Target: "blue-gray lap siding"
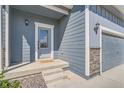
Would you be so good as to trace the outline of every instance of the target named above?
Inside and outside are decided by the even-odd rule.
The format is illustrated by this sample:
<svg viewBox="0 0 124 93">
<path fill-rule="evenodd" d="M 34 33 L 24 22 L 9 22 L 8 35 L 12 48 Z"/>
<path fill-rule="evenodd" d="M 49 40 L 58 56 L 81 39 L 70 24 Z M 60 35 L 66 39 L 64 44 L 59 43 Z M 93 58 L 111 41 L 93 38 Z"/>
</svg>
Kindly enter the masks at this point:
<svg viewBox="0 0 124 93">
<path fill-rule="evenodd" d="M 55 25 L 54 34 L 54 50 L 56 51 L 58 48 L 58 41 L 59 43 L 58 39 L 59 37 L 58 25 L 58 21 L 54 19 L 49 18 L 37 15 L 30 13 L 25 12 L 15 9 L 12 8 L 11 11 L 11 25 L 10 23 L 11 27 L 10 30 L 11 34 L 10 32 L 11 40 L 11 59 L 10 57 L 11 63 L 14 63 L 27 62 L 31 61 L 31 62 L 35 60 L 35 26 L 34 22 L 39 22 L 48 24 Z M 25 19 L 28 19 L 29 21 L 29 25 L 27 26 L 25 26 Z"/>
<path fill-rule="evenodd" d="M 102 38 L 103 39 L 102 46 L 103 51 L 102 52 L 103 56 L 102 60 L 103 64 L 102 67 L 103 65 L 103 71 L 107 70 L 108 69 L 118 65 L 124 63 L 123 59 L 124 60 L 122 57 L 124 56 L 124 47 L 122 46 L 124 46 L 123 42 L 124 44 L 123 38 L 121 41 L 121 39 L 109 36 L 103 35 Z M 124 33 L 124 28 L 121 26 L 107 19 L 100 15 L 103 15 L 101 14 L 97 14 L 94 12 L 90 11 L 90 28 L 89 26 L 90 32 L 90 48 L 100 48 L 100 39 L 99 30 L 97 35 L 94 30 L 94 28 L 96 23 L 100 23 L 100 25 L 106 27 L 110 29 L 112 29 L 119 32 Z"/>
<path fill-rule="evenodd" d="M 85 14 L 84 12 L 85 6 L 74 6 L 70 14 L 70 16 L 63 17 L 60 22 L 60 46 L 58 55 L 60 59 L 64 60 L 68 62 L 69 62 L 70 68 L 70 69 L 78 74 L 83 75 L 85 75 Z"/>
<path fill-rule="evenodd" d="M 100 47 L 100 43 L 99 39 L 100 41 L 99 36 L 99 31 L 97 35 L 96 34 L 94 30 L 95 25 L 96 23 L 100 23 L 100 25 L 114 30 L 120 32 L 124 33 L 124 27 L 119 26 L 118 24 L 114 23 L 111 21 L 107 19 L 102 16 L 99 16 L 103 14 L 97 14 L 94 12 L 90 11 L 90 15 L 88 16 L 90 16 L 89 21 L 90 19 L 89 23 L 90 35 L 90 47 L 93 48 L 99 48 Z"/>
</svg>

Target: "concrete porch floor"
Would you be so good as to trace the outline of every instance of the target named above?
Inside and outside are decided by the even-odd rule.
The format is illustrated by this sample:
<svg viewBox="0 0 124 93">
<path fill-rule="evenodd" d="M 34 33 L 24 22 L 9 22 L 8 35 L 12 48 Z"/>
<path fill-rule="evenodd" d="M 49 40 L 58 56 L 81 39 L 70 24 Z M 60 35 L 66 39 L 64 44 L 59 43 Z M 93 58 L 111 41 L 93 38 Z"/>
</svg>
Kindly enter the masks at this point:
<svg viewBox="0 0 124 93">
<path fill-rule="evenodd" d="M 92 78 L 88 80 L 85 79 L 70 71 L 65 72 L 68 74 L 68 79 L 67 79 L 63 81 L 56 82 L 52 84 L 49 84 L 48 87 L 57 88 L 124 88 L 124 64 L 119 66 L 118 66 L 105 72 L 103 72 L 103 73 L 100 77 L 99 75 Z"/>
<path fill-rule="evenodd" d="M 35 62 L 27 64 L 24 65 L 16 68 L 11 69 L 13 70 L 7 70 L 9 71 L 5 72 L 5 77 L 6 79 L 10 79 L 18 77 L 20 77 L 33 74 L 42 72 L 44 70 L 55 68 L 60 68 L 58 67 L 63 68 L 69 67 L 69 64 L 67 62 L 57 59 L 53 60 L 52 61 L 50 60 L 41 62 L 40 60 L 37 62 Z"/>
<path fill-rule="evenodd" d="M 119 66 L 118 66 L 105 72 L 103 72 L 103 74 L 101 76 L 99 75 L 96 76 L 91 78 L 92 79 L 87 80 L 74 73 L 69 70 L 65 71 L 65 72 L 67 75 L 67 79 L 62 80 L 51 83 L 46 86 L 49 88 L 124 88 L 124 64 Z M 18 76 L 23 74 L 24 75 L 30 74 L 33 73 L 37 73 L 41 72 L 41 71 L 51 67 L 59 66 L 68 67 L 68 63 L 65 62 L 61 60 L 57 59 L 58 60 L 54 60 L 54 62 L 40 63 L 42 62 L 36 62 L 20 67 L 9 71 L 4 74 L 8 75 L 9 76 L 5 78 L 10 78 L 14 76 L 14 75 L 18 75 Z"/>
</svg>

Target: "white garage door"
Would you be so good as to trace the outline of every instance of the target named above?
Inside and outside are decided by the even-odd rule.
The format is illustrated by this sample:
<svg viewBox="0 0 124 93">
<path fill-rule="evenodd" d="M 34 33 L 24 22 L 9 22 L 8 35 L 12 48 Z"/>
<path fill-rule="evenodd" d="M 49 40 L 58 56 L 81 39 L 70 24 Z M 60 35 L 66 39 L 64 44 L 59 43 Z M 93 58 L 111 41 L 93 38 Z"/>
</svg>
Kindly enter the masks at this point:
<svg viewBox="0 0 124 93">
<path fill-rule="evenodd" d="M 119 65 L 124 63 L 124 39 L 112 36 L 110 36 L 103 34 L 102 37 L 102 71 L 105 71 Z"/>
</svg>

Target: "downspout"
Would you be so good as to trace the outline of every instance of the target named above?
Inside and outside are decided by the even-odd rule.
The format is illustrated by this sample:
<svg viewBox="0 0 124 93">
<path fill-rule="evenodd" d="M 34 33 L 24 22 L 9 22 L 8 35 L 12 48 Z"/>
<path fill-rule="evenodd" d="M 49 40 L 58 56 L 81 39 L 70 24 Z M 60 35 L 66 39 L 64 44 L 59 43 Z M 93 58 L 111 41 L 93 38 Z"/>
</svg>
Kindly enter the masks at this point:
<svg viewBox="0 0 124 93">
<path fill-rule="evenodd" d="M 6 5 L 5 8 L 5 67 L 7 68 L 9 65 L 9 5 Z"/>
<path fill-rule="evenodd" d="M 85 5 L 85 74 L 88 78 L 90 75 L 90 49 L 89 42 L 90 44 L 89 39 L 89 5 Z"/>
</svg>

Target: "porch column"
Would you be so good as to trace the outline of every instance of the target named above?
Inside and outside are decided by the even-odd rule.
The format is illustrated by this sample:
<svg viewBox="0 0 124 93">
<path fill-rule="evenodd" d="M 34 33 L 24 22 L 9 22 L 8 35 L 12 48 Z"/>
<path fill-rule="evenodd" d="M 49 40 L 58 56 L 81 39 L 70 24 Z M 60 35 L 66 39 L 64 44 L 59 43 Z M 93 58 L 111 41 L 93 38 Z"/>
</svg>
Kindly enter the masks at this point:
<svg viewBox="0 0 124 93">
<path fill-rule="evenodd" d="M 5 7 L 5 67 L 8 67 L 9 65 L 9 6 L 7 4 Z"/>
<path fill-rule="evenodd" d="M 2 6 L 0 4 L 0 72 L 2 69 L 2 32 L 1 21 L 2 17 L 1 19 L 2 15 L 1 14 L 2 10 Z"/>
</svg>

